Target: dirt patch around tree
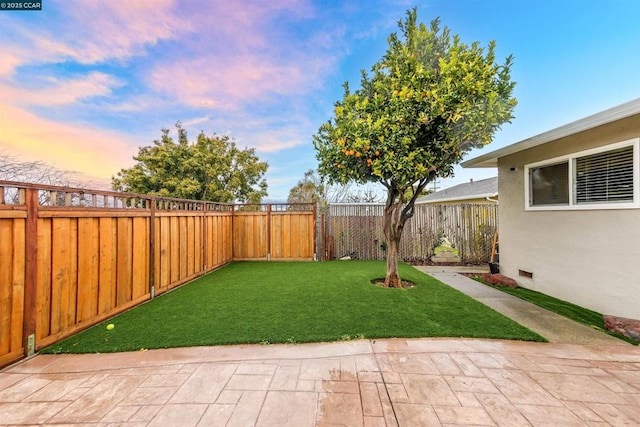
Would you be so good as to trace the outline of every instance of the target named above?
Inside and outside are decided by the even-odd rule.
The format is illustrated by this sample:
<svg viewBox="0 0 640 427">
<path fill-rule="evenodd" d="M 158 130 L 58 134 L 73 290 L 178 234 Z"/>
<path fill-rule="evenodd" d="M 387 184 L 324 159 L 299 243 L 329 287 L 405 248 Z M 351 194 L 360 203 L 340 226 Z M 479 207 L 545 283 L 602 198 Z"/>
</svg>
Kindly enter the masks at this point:
<svg viewBox="0 0 640 427">
<path fill-rule="evenodd" d="M 391 289 L 407 289 L 415 287 L 415 283 L 410 281 L 405 280 L 401 280 L 402 288 L 388 288 Z M 377 278 L 371 280 L 371 283 L 376 286 L 385 288 L 384 284 L 385 280 L 385 278 Z"/>
</svg>

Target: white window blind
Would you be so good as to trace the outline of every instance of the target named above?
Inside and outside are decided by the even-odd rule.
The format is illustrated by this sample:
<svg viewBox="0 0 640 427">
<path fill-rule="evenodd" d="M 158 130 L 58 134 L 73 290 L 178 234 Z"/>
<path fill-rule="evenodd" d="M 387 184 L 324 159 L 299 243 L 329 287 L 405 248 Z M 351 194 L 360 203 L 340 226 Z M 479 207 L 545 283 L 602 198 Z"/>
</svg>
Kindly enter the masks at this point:
<svg viewBox="0 0 640 427">
<path fill-rule="evenodd" d="M 623 148 L 575 158 L 575 204 L 583 204 L 609 202 L 620 202 L 633 201 L 634 194 L 633 181 L 634 176 L 633 145 Z"/>
</svg>

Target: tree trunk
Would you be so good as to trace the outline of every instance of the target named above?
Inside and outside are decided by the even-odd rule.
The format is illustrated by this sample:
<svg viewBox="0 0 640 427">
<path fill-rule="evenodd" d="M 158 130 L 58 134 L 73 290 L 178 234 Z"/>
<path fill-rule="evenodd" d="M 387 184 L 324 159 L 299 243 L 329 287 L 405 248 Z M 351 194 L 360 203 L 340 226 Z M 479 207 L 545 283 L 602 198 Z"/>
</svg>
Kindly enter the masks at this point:
<svg viewBox="0 0 640 427">
<path fill-rule="evenodd" d="M 398 273 L 398 261 L 399 241 L 389 240 L 387 247 L 387 262 L 386 275 L 384 285 L 387 287 L 398 288 L 402 288 L 402 283 Z"/>
<path fill-rule="evenodd" d="M 398 273 L 399 248 L 402 231 L 405 221 L 402 214 L 402 203 L 395 203 L 390 206 L 385 206 L 384 217 L 384 232 L 387 243 L 387 267 L 384 287 L 402 288 L 402 283 Z"/>
</svg>

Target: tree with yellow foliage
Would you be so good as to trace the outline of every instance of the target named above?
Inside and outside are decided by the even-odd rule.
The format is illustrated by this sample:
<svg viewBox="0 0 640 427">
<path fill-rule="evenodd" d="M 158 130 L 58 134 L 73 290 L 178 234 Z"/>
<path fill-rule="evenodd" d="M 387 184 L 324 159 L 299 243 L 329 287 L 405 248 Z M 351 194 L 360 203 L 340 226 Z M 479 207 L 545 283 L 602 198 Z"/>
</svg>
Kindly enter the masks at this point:
<svg viewBox="0 0 640 427">
<path fill-rule="evenodd" d="M 370 73 L 362 72 L 361 87 L 353 93 L 346 82 L 343 99 L 336 103 L 334 117 L 322 126 L 314 137 L 314 144 L 321 174 L 336 183 L 355 183 L 380 182 L 387 190 L 384 218 L 384 232 L 387 242 L 387 269 L 385 285 L 389 287 L 402 287 L 397 267 L 399 243 L 405 223 L 413 216 L 415 201 L 429 183 L 438 177 L 451 177 L 454 168 L 470 150 L 491 143 L 494 134 L 504 122 L 508 122 L 517 103 L 512 93 L 515 84 L 510 77 L 512 58 L 508 57 L 503 64 L 496 63 L 494 41 L 484 48 L 477 42 L 468 45 L 461 42 L 457 35 L 452 37 L 448 28 L 441 28 L 438 19 L 432 21 L 430 27 L 417 23 L 417 10 L 408 10 L 405 20 L 398 23 L 402 38 L 395 33 L 389 36 L 387 53 L 372 68 Z"/>
</svg>

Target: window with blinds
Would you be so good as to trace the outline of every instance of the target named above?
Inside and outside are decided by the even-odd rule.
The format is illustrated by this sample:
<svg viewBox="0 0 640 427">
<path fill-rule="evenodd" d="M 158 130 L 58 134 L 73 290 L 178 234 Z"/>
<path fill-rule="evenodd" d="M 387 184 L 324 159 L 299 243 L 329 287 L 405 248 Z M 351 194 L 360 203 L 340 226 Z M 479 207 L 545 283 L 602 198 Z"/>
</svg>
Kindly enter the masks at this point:
<svg viewBox="0 0 640 427">
<path fill-rule="evenodd" d="M 575 158 L 575 172 L 576 176 L 575 199 L 575 204 L 633 201 L 633 175 L 634 171 L 633 154 L 633 145 L 623 148 L 581 157 Z"/>
<path fill-rule="evenodd" d="M 640 138 L 633 139 L 536 163 L 525 165 L 525 192 L 527 196 L 525 209 L 530 210 L 598 209 L 617 209 L 640 208 Z"/>
</svg>

